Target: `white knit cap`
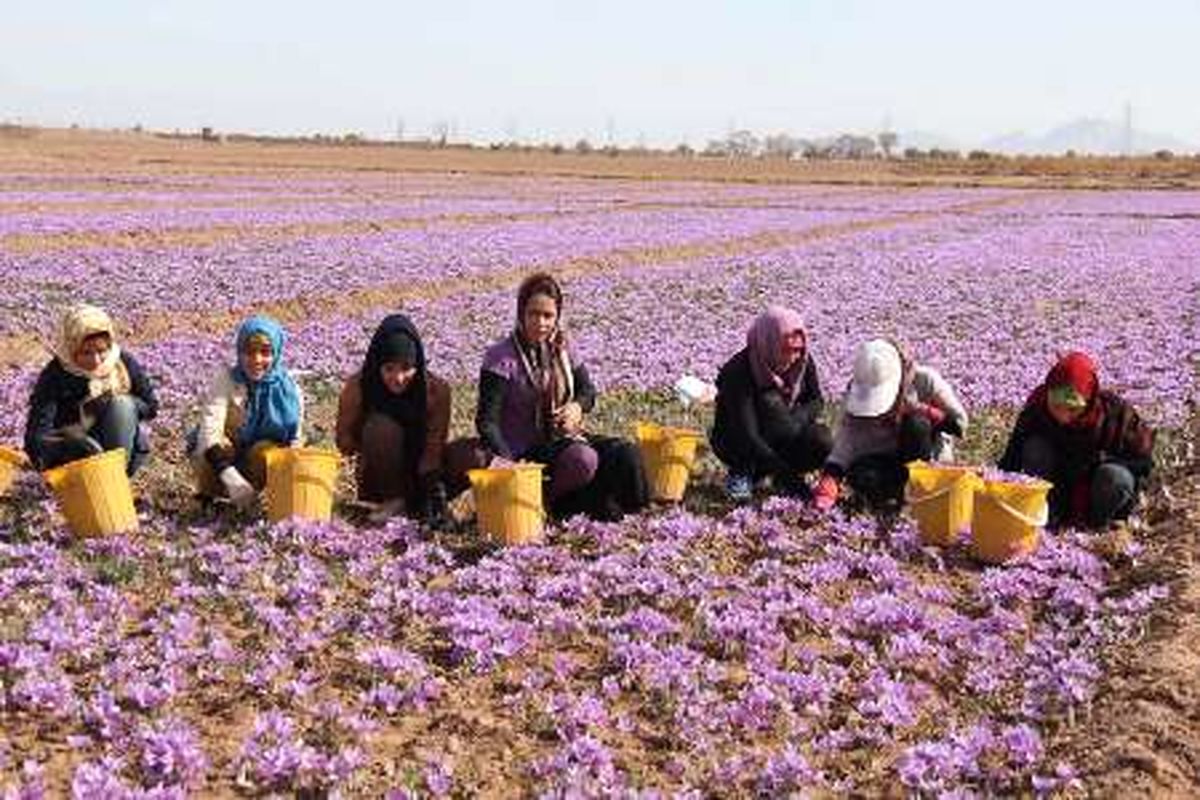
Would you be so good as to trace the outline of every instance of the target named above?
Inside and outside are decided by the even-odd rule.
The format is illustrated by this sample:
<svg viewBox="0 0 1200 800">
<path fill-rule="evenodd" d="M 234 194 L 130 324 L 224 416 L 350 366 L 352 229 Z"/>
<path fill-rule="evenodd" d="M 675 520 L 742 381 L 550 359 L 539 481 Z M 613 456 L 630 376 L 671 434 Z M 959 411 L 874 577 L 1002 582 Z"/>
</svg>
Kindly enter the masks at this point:
<svg viewBox="0 0 1200 800">
<path fill-rule="evenodd" d="M 902 376 L 902 364 L 900 354 L 892 343 L 882 339 L 874 339 L 860 345 L 855 354 L 853 375 L 846 399 L 846 412 L 854 416 L 867 417 L 877 417 L 892 408 L 899 393 Z"/>
</svg>

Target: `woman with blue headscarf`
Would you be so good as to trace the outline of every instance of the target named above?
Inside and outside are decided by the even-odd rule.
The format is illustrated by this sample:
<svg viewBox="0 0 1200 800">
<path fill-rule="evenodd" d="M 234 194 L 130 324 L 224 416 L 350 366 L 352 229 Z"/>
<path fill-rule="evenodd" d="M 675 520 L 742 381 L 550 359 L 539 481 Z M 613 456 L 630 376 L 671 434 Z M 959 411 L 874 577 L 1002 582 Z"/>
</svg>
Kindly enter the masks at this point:
<svg viewBox="0 0 1200 800">
<path fill-rule="evenodd" d="M 200 423 L 188 436 L 188 454 L 196 475 L 199 494 L 211 497 L 225 496 L 240 507 L 248 506 L 266 483 L 266 452 L 273 447 L 300 445 L 304 410 L 303 396 L 284 364 L 283 352 L 286 336 L 278 322 L 266 316 L 254 316 L 243 322 L 236 335 L 237 359 L 235 366 L 222 368 L 214 378 L 202 405 Z"/>
</svg>

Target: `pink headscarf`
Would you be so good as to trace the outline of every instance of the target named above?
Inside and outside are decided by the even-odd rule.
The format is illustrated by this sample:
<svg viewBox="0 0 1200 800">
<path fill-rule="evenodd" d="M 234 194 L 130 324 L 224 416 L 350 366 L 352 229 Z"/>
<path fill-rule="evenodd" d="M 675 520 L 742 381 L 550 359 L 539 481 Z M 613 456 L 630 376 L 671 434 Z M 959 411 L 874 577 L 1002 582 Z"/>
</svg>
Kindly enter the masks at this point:
<svg viewBox="0 0 1200 800">
<path fill-rule="evenodd" d="M 752 374 L 755 382 L 760 388 L 777 388 L 790 404 L 794 403 L 800 392 L 804 370 L 807 362 L 807 338 L 801 316 L 796 312 L 785 307 L 772 305 L 755 319 L 747 334 L 747 347 Z M 805 332 L 805 349 L 791 366 L 783 363 L 783 338 L 796 331 Z"/>
</svg>

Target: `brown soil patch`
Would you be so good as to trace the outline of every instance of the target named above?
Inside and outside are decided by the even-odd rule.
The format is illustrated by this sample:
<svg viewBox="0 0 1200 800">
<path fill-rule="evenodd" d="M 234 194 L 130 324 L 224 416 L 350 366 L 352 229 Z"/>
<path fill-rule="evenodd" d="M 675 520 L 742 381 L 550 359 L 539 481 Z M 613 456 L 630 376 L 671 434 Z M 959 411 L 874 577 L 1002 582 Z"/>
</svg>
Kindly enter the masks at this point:
<svg viewBox="0 0 1200 800">
<path fill-rule="evenodd" d="M 40 129 L 19 137 L 0 137 L 0 170 L 121 173 L 146 171 L 235 173 L 268 170 L 356 170 L 386 172 L 463 172 L 487 174 L 787 183 L 823 183 L 956 186 L 969 185 L 1085 188 L 1200 186 L 1200 159 L 1181 157 L 1165 160 L 1146 158 L 1015 158 L 937 162 L 894 160 L 844 161 L 799 161 L 681 157 L 662 155 L 553 154 L 547 151 L 496 151 L 462 148 L 434 148 L 380 144 L 342 145 L 276 141 L 205 142 L 194 139 L 168 139 L 149 134 L 107 133 L 79 130 Z"/>
<path fill-rule="evenodd" d="M 1172 596 L 1155 612 L 1146 638 L 1137 646 L 1126 650 L 1109 671 L 1090 718 L 1076 730 L 1067 732 L 1061 740 L 1091 796 L 1101 797 L 1200 797 L 1200 562 L 1200 465 L 1193 458 L 1156 498 L 1147 517 L 1152 526 L 1144 559 L 1125 579 L 1129 588 L 1154 583 L 1169 583 Z M 1193 440 L 1200 426 L 1193 424 Z"/>
<path fill-rule="evenodd" d="M 135 228 L 114 231 L 80 230 L 58 233 L 15 233 L 0 238 L 0 247 L 16 253 L 56 252 L 86 248 L 135 249 L 160 247 L 201 246 L 234 241 L 279 241 L 304 236 L 368 235 L 387 231 L 451 225 L 483 225 L 507 222 L 531 222 L 556 220 L 571 217 L 691 208 L 726 209 L 749 208 L 811 208 L 811 202 L 830 195 L 815 195 L 807 204 L 765 201 L 752 199 L 677 201 L 650 200 L 532 212 L 433 214 L 427 216 L 374 220 L 351 220 L 321 223 L 294 223 L 271 225 L 216 225 L 199 227 Z M 962 205 L 939 213 L 968 213 L 978 208 L 1011 202 L 1009 198 Z M 281 200 L 277 204 L 298 205 L 295 201 Z M 321 196 L 320 202 L 328 202 L 328 196 Z M 406 196 L 399 199 L 413 199 L 420 196 Z"/>
<path fill-rule="evenodd" d="M 748 236 L 667 247 L 622 248 L 597 256 L 578 257 L 536 266 L 551 271 L 563 279 L 638 266 L 662 265 L 717 256 L 749 256 L 814 240 L 907 224 L 947 213 L 964 213 L 1017 202 L 1023 199 L 1009 197 L 964 203 L 945 211 L 913 212 L 878 218 L 817 226 L 798 231 L 770 231 Z M 319 296 L 302 296 L 254 307 L 286 324 L 363 313 L 373 308 L 393 307 L 406 301 L 446 297 L 468 291 L 483 292 L 514 286 L 531 270 L 532 265 L 455 280 L 442 280 L 415 284 L 409 281 Z M 233 329 L 244 315 L 244 309 L 198 310 L 189 311 L 155 312 L 137 320 L 122 337 L 134 345 L 161 340 L 185 330 L 195 334 L 219 335 Z M 0 359 L 13 363 L 28 363 L 45 357 L 45 350 L 32 335 L 0 338 Z"/>
<path fill-rule="evenodd" d="M 51 352 L 35 335 L 23 333 L 0 338 L 0 365 L 19 366 L 40 361 L 48 357 Z"/>
</svg>

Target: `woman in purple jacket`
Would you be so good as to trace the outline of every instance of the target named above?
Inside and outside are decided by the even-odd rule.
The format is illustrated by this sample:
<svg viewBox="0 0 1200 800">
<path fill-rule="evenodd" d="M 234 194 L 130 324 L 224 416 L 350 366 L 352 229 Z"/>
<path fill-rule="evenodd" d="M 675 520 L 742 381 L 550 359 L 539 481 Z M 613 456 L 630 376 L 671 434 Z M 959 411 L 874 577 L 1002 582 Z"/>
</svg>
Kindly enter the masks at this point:
<svg viewBox="0 0 1200 800">
<path fill-rule="evenodd" d="M 447 457 L 449 474 L 461 476 L 467 467 L 527 460 L 547 465 L 546 495 L 551 512 L 560 517 L 582 512 L 599 519 L 614 519 L 648 505 L 648 487 L 639 452 L 630 441 L 585 432 L 585 415 L 593 409 L 598 394 L 586 368 L 570 348 L 561 323 L 563 296 L 559 284 L 550 274 L 540 273 L 527 277 L 518 290 L 516 326 L 512 332 L 488 348 L 481 367 L 476 423 L 479 439 L 451 444 Z M 464 486 L 460 478 L 452 489 Z"/>
</svg>

